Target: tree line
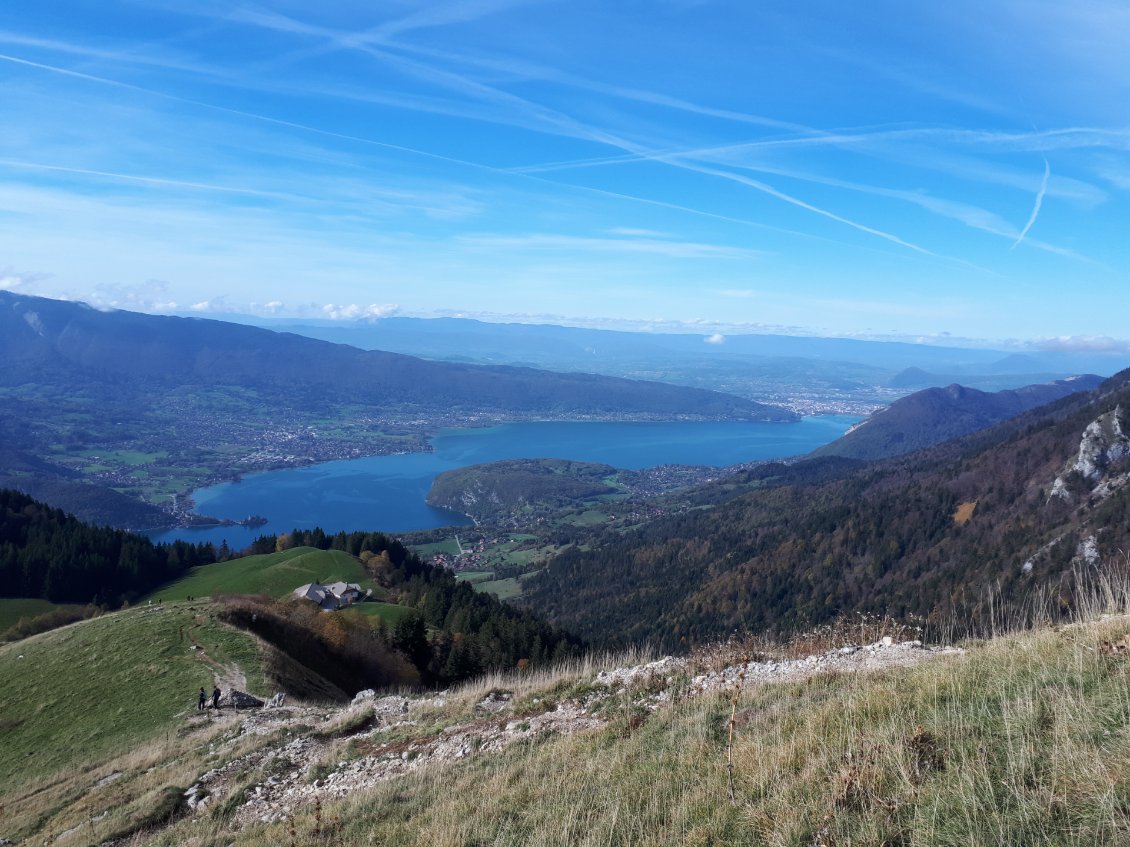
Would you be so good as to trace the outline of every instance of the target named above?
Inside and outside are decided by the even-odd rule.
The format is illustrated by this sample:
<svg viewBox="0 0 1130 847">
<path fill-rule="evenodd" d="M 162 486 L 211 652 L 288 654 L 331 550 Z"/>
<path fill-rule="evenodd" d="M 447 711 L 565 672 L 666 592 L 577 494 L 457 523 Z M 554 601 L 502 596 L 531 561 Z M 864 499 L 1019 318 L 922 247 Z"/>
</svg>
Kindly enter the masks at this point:
<svg viewBox="0 0 1130 847">
<path fill-rule="evenodd" d="M 91 604 L 113 608 L 129 602 L 176 578 L 192 567 L 217 561 L 218 553 L 213 544 L 194 544 L 182 541 L 156 544 L 147 538 L 121 530 L 87 524 L 70 515 L 15 490 L 0 488 L 0 597 L 42 598 L 57 603 Z"/>
</svg>

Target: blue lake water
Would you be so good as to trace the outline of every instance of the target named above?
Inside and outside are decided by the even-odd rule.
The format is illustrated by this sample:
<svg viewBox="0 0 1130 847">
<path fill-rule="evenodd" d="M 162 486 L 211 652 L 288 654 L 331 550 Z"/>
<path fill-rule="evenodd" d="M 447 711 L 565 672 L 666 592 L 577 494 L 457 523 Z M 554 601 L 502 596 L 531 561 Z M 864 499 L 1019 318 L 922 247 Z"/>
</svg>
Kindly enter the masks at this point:
<svg viewBox="0 0 1130 847">
<path fill-rule="evenodd" d="M 257 536 L 319 526 L 327 532 L 366 530 L 397 532 L 471 523 L 464 515 L 428 506 L 424 500 L 435 476 L 445 470 L 504 459 L 529 458 L 557 458 L 604 463 L 629 470 L 672 463 L 719 466 L 804 454 L 841 436 L 859 418 L 844 416 L 815 416 L 796 423 L 704 422 L 534 422 L 506 424 L 487 428 L 443 430 L 432 439 L 434 452 L 352 459 L 250 475 L 238 483 L 226 483 L 194 491 L 198 513 L 238 520 L 254 513 L 268 518 L 268 524 L 252 529 L 236 526 L 172 530 L 150 534 L 155 541 L 227 542 L 234 550 L 244 547 Z"/>
</svg>

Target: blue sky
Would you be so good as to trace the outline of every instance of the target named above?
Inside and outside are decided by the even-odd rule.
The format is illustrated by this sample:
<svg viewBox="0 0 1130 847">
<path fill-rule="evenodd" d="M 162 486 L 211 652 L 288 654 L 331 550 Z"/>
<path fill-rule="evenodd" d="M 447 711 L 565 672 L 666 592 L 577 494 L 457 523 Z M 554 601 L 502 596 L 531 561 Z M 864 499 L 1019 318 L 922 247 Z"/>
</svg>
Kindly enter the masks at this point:
<svg viewBox="0 0 1130 847">
<path fill-rule="evenodd" d="M 446 315 L 717 332 L 771 331 L 1126 349 L 1130 249 L 1130 6 L 1121 0 L 949 0 L 945 2 L 612 2 L 517 0 L 304 3 L 299 1 L 13 2 L 0 8 L 0 288 L 148 311 L 242 312 L 351 319 L 393 314 Z"/>
</svg>

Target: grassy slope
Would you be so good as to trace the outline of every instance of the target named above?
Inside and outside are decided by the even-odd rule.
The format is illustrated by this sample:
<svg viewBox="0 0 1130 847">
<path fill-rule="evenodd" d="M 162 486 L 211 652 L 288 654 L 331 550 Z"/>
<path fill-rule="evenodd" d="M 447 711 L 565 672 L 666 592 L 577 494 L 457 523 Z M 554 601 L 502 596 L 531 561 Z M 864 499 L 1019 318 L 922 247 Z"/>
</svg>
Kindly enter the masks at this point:
<svg viewBox="0 0 1130 847">
<path fill-rule="evenodd" d="M 215 669 L 191 650 L 193 643 L 203 648 L 209 657 L 221 665 L 236 664 L 246 673 L 251 691 L 265 693 L 258 648 L 249 636 L 210 620 L 206 604 L 194 603 L 134 608 L 38 635 L 0 648 L 0 721 L 3 753 L 0 757 L 0 784 L 6 792 L 27 781 L 71 766 L 85 767 L 177 727 L 180 714 L 194 707 L 196 690 L 213 685 Z"/>
<path fill-rule="evenodd" d="M 23 618 L 32 618 L 58 609 L 81 608 L 81 606 L 74 606 L 53 603 L 47 600 L 32 598 L 20 598 L 10 599 L 0 599 L 0 634 L 17 623 Z"/>
<path fill-rule="evenodd" d="M 647 716 L 626 711 L 602 731 L 510 748 L 499 756 L 484 755 L 401 778 L 344 801 L 301 813 L 294 822 L 211 833 L 212 842 L 189 824 L 175 826 L 154 841 L 162 845 L 330 843 L 341 845 L 668 845 L 768 844 L 773 845 L 1122 845 L 1130 842 L 1130 658 L 1104 658 L 1094 650 L 1100 637 L 1130 632 L 1130 623 L 1123 619 L 1098 627 L 1043 631 L 997 640 L 962 657 L 866 676 L 823 674 L 803 683 L 748 688 L 738 696 L 734 751 L 735 801 L 729 801 L 725 763 L 732 702 L 727 694 L 698 698 Z"/>
<path fill-rule="evenodd" d="M 212 596 L 219 594 L 265 594 L 275 597 L 283 597 L 300 586 L 313 581 L 326 582 L 342 581 L 358 583 L 363 589 L 376 587 L 359 562 L 345 552 L 301 547 L 277 553 L 251 556 L 220 563 L 193 568 L 186 576 L 153 592 L 150 598 L 177 599 Z"/>
<path fill-rule="evenodd" d="M 683 701 L 648 715 L 626 701 L 601 710 L 611 723 L 598 731 L 509 747 L 505 752 L 441 763 L 345 799 L 308 808 L 287 823 L 236 828 L 221 815 L 187 819 L 130 843 L 194 847 L 310 844 L 466 847 L 473 845 L 907 845 L 1119 845 L 1130 843 L 1130 657 L 1102 655 L 1099 641 L 1130 635 L 1130 619 L 1120 618 L 1097 624 L 1025 633 L 971 646 L 967 655 L 869 675 L 822 673 L 802 683 L 760 686 Z M 42 792 L 16 791 L 0 776 L 0 804 L 15 814 L 5 835 L 36 842 L 92 820 L 89 837 L 65 844 L 105 840 L 108 833 L 150 814 L 168 780 L 184 787 L 204 770 L 224 764 L 208 751 L 208 740 L 223 727 L 194 716 L 175 717 L 185 698 L 178 686 L 163 726 L 177 729 L 127 757 L 82 774 L 59 754 L 35 763 Z M 401 731 L 426 735 L 470 716 L 471 707 L 491 688 L 510 688 L 527 703 L 550 692 L 557 697 L 584 679 L 569 671 L 553 676 L 490 678 L 451 694 L 430 720 Z M 113 626 L 132 643 L 174 627 L 152 627 L 158 616 L 135 609 Z M 47 647 L 81 657 L 77 635 L 58 643 L 45 640 L 51 633 L 26 643 L 40 646 L 39 663 L 54 662 Z M 730 801 L 726 775 L 727 731 L 735 704 L 737 717 L 733 748 L 735 801 Z M 267 740 L 244 735 L 225 761 Z M 105 789 L 97 781 L 121 769 L 127 774 Z M 0 673 L 12 673 L 10 653 L 0 650 Z M 82 720 L 88 733 L 113 713 L 104 707 L 99 721 Z M 340 756 L 357 755 L 355 745 L 342 743 Z"/>
</svg>

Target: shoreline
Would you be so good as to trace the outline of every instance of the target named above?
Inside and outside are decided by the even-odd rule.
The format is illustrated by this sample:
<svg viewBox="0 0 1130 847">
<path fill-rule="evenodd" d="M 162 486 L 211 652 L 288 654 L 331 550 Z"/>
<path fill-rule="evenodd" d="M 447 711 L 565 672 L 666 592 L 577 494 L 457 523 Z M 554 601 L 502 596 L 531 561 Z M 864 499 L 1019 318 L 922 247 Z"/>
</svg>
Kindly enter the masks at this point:
<svg viewBox="0 0 1130 847">
<path fill-rule="evenodd" d="M 642 421 L 576 420 L 477 421 L 470 426 L 448 427 L 428 431 L 424 449 L 379 452 L 322 461 L 299 460 L 241 474 L 242 483 L 232 482 L 233 471 L 215 475 L 175 501 L 184 518 L 165 528 L 166 533 L 216 530 L 241 524 L 235 519 L 198 522 L 214 506 L 211 500 L 236 486 L 248 494 L 233 497 L 226 511 L 271 513 L 268 524 L 279 524 L 269 531 L 289 532 L 281 525 L 337 527 L 336 518 L 322 514 L 329 509 L 305 495 L 305 511 L 298 515 L 298 499 L 272 500 L 254 480 L 269 472 L 298 471 L 320 465 L 329 466 L 328 477 L 355 475 L 360 478 L 346 496 L 355 515 L 341 514 L 342 525 L 399 527 L 391 532 L 413 532 L 445 525 L 484 525 L 462 509 L 428 503 L 427 495 L 435 476 L 445 471 L 520 457 L 555 456 L 576 461 L 608 464 L 634 472 L 669 466 L 723 470 L 766 461 L 784 461 L 838 438 L 859 416 L 821 414 L 798 419 L 799 428 L 766 426 L 782 421 L 684 420 Z M 407 462 L 351 471 L 348 464 L 407 456 L 421 457 L 443 453 L 438 462 Z M 456 520 L 427 516 L 425 509 L 439 509 Z M 495 429 L 496 443 L 475 438 Z M 199 497 L 206 489 L 217 489 L 215 496 Z M 370 518 L 358 513 L 370 502 Z M 497 433 L 502 427 L 520 427 L 512 432 Z M 594 426 L 593 435 L 567 435 L 582 433 Z M 704 426 L 701 436 L 691 428 Z M 541 425 L 560 427 L 542 430 Z"/>
</svg>

